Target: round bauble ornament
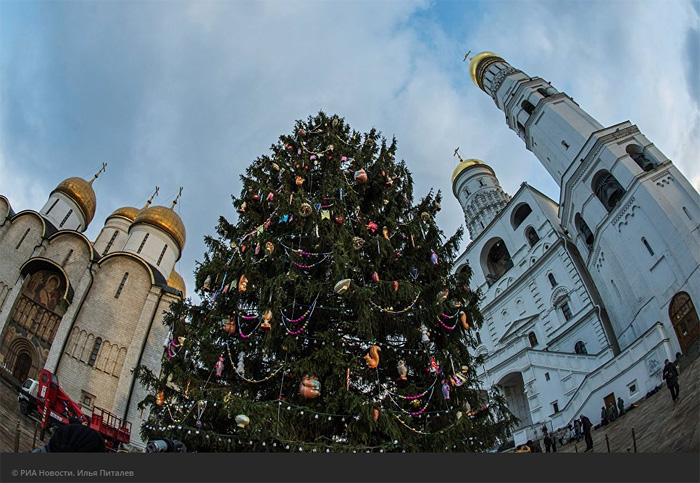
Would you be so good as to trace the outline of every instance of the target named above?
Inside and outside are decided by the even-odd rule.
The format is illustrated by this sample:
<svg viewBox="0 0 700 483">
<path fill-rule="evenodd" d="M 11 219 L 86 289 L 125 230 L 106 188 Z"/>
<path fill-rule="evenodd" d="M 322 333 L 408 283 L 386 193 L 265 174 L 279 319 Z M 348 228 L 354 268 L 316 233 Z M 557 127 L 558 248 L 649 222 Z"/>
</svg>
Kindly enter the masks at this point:
<svg viewBox="0 0 700 483">
<path fill-rule="evenodd" d="M 411 402 L 411 406 L 415 409 L 417 409 L 420 407 L 421 403 L 420 399 L 413 399 Z"/>
<path fill-rule="evenodd" d="M 351 282 L 351 280 L 349 279 L 344 279 L 335 284 L 334 288 L 334 292 L 337 294 L 341 295 L 345 293 L 349 290 Z"/>
<path fill-rule="evenodd" d="M 250 419 L 247 415 L 241 414 L 240 414 L 235 417 L 235 421 L 238 427 L 240 428 L 244 428 L 250 423 Z"/>
<path fill-rule="evenodd" d="M 259 194 L 256 193 L 252 195 L 252 199 L 255 201 L 259 201 L 261 198 Z"/>
<path fill-rule="evenodd" d="M 362 184 L 366 183 L 368 178 L 365 170 L 361 168 L 354 173 L 354 178 L 358 183 Z"/>
<path fill-rule="evenodd" d="M 362 249 L 363 245 L 364 245 L 364 241 L 362 238 L 358 237 L 353 237 L 352 243 L 353 249 L 358 250 Z"/>
<path fill-rule="evenodd" d="M 300 206 L 299 211 L 299 215 L 303 217 L 307 217 L 311 215 L 312 211 L 312 209 L 311 205 L 307 203 L 304 203 Z"/>
<path fill-rule="evenodd" d="M 301 396 L 307 399 L 312 399 L 321 396 L 321 384 L 317 377 L 313 376 L 305 375 L 302 379 L 299 389 Z"/>
<path fill-rule="evenodd" d="M 295 182 L 297 186 L 301 186 L 304 183 L 305 179 L 303 177 L 299 176 L 297 176 L 295 180 Z"/>
<path fill-rule="evenodd" d="M 339 214 L 334 217 L 334 221 L 337 225 L 341 225 L 344 221 L 344 215 L 339 213 Z"/>
<path fill-rule="evenodd" d="M 422 211 L 421 216 L 422 221 L 427 222 L 430 220 L 430 214 L 427 212 L 423 212 Z"/>
</svg>

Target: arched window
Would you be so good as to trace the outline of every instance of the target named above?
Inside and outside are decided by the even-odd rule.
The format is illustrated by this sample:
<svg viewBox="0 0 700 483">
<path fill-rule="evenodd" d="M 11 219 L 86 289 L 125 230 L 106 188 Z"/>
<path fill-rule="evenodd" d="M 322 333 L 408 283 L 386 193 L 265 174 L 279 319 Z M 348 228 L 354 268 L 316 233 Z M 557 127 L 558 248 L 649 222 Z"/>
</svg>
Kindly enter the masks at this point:
<svg viewBox="0 0 700 483">
<path fill-rule="evenodd" d="M 580 214 L 581 213 L 576 213 L 575 218 L 575 223 L 576 229 L 581 236 L 585 242 L 589 247 L 593 244 L 594 236 L 590 229 Z"/>
<path fill-rule="evenodd" d="M 642 147 L 636 144 L 630 144 L 626 147 L 626 151 L 635 162 L 643 171 L 647 172 L 652 170 L 656 168 L 659 164 L 656 160 L 646 153 Z"/>
<path fill-rule="evenodd" d="M 553 274 L 549 272 L 548 277 L 551 287 L 555 287 L 557 286 L 557 282 Z"/>
<path fill-rule="evenodd" d="M 95 340 L 92 351 L 88 363 L 89 366 L 94 366 L 96 360 L 102 343 L 102 339 L 99 337 L 95 339 Z"/>
<path fill-rule="evenodd" d="M 527 100 L 523 100 L 521 104 L 521 108 L 529 115 L 531 115 L 534 111 L 535 107 L 532 103 Z"/>
<path fill-rule="evenodd" d="M 512 223 L 513 229 L 517 229 L 520 225 L 529 215 L 532 211 L 531 207 L 526 203 L 522 203 L 524 204 L 519 205 L 513 213 L 512 219 Z"/>
<path fill-rule="evenodd" d="M 496 281 L 511 268 L 514 266 L 507 248 L 503 240 L 499 238 L 491 247 L 487 253 L 485 263 L 487 271 L 485 275 L 489 286 L 493 284 Z"/>
<path fill-rule="evenodd" d="M 528 335 L 528 339 L 531 347 L 533 347 L 533 348 L 538 345 L 538 342 L 536 334 L 534 332 L 530 332 Z"/>
<path fill-rule="evenodd" d="M 530 246 L 533 247 L 539 240 L 540 239 L 537 233 L 533 227 L 528 227 L 526 230 L 525 234 Z"/>
<path fill-rule="evenodd" d="M 577 341 L 574 348 L 576 354 L 588 354 L 587 351 L 585 344 L 583 341 Z"/>
<path fill-rule="evenodd" d="M 601 202 L 607 211 L 611 212 L 620 201 L 626 192 L 624 189 L 612 174 L 606 170 L 602 170 L 593 178 L 592 185 L 592 189 L 596 196 Z"/>
</svg>

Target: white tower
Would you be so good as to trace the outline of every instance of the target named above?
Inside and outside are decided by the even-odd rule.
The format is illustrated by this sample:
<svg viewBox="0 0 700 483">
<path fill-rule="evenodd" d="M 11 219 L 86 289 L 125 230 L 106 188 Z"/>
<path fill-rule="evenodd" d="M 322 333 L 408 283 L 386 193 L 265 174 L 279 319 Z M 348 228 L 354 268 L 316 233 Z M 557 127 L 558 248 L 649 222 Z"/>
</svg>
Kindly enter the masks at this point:
<svg viewBox="0 0 700 483">
<path fill-rule="evenodd" d="M 567 95 L 559 92 L 541 78 L 530 77 L 493 53 L 484 52 L 471 59 L 470 72 L 473 82 L 492 97 L 499 108 L 505 112 L 508 126 L 517 133 L 561 187 L 559 216 L 563 227 L 572 234 L 606 306 L 621 348 L 627 347 L 659 321 L 665 326 L 674 349 L 684 350 L 699 338 L 700 332 L 696 307 L 700 300 L 700 196 L 688 181 L 668 159 L 628 121 L 605 128 L 583 110 Z"/>
<path fill-rule="evenodd" d="M 491 222 L 506 205 L 511 198 L 503 191 L 495 174 L 491 167 L 476 159 L 463 160 L 460 156 L 460 162 L 453 172 L 452 180 L 453 192 L 462 206 L 465 217 L 465 222 L 471 238 L 475 239 Z M 456 149 L 455 154 L 459 155 Z"/>
</svg>

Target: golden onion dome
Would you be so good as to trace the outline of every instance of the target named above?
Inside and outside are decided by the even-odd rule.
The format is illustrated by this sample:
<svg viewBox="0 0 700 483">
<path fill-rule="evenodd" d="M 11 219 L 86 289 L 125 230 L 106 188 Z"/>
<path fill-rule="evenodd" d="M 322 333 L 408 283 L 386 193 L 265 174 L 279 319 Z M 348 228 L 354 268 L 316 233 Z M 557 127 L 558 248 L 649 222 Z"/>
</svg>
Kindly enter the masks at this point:
<svg viewBox="0 0 700 483">
<path fill-rule="evenodd" d="M 479 72 L 479 65 L 483 62 L 488 59 L 499 60 L 503 61 L 503 59 L 496 54 L 491 52 L 482 52 L 473 57 L 470 62 L 470 76 L 475 85 L 476 85 L 483 90 L 483 86 L 481 80 L 481 76 L 484 72 Z"/>
<path fill-rule="evenodd" d="M 183 299 L 186 293 L 186 286 L 183 278 L 173 269 L 167 281 L 167 285 L 174 289 L 179 290 L 182 294 Z"/>
<path fill-rule="evenodd" d="M 118 217 L 123 218 L 131 222 L 135 220 L 138 215 L 140 210 L 134 207 L 122 207 L 114 211 L 108 218 Z"/>
<path fill-rule="evenodd" d="M 477 159 L 466 159 L 468 160 L 463 160 L 458 164 L 453 173 L 452 178 L 452 185 L 460 173 L 466 169 L 472 166 L 477 165 L 484 165 L 486 164 Z"/>
<path fill-rule="evenodd" d="M 96 196 L 94 191 L 90 182 L 78 177 L 72 177 L 63 181 L 56 187 L 52 193 L 59 192 L 63 193 L 76 203 L 82 212 L 85 218 L 86 227 L 92 220 L 96 210 Z"/>
<path fill-rule="evenodd" d="M 138 216 L 134 219 L 134 224 L 142 223 L 151 225 L 164 231 L 172 237 L 179 246 L 180 252 L 184 248 L 186 239 L 186 232 L 184 224 L 182 220 L 176 212 L 169 208 L 162 206 L 151 206 L 139 212 Z"/>
</svg>

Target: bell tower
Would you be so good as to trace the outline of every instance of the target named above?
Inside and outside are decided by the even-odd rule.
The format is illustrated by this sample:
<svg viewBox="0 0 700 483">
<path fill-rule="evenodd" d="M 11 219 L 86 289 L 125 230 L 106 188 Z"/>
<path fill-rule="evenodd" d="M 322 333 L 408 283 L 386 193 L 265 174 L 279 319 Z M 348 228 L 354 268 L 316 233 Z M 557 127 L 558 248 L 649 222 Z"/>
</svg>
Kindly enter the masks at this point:
<svg viewBox="0 0 700 483">
<path fill-rule="evenodd" d="M 700 330 L 696 307 L 700 306 L 700 195 L 669 159 L 628 120 L 605 128 L 567 95 L 558 91 L 542 78 L 529 76 L 494 53 L 484 52 L 471 58 L 470 73 L 473 82 L 493 99 L 499 109 L 505 113 L 508 127 L 519 136 L 561 187 L 559 217 L 563 228 L 571 234 L 603 299 L 622 349 L 630 345 L 657 322 L 663 322 L 675 350 L 682 350 L 699 338 Z M 693 313 L 686 317 L 675 316 L 673 306 L 680 297 L 690 298 Z"/>
</svg>

